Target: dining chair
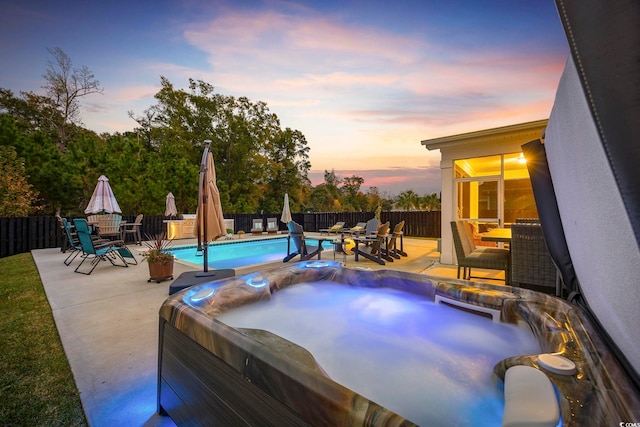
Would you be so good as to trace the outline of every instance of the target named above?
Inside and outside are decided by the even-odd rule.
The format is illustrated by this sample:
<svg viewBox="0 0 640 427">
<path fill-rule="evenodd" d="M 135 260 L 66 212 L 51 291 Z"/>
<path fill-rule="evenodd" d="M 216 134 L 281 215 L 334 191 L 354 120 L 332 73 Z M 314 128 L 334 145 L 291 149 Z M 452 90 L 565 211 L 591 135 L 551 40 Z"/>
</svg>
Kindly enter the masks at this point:
<svg viewBox="0 0 640 427">
<path fill-rule="evenodd" d="M 134 240 L 138 245 L 142 246 L 141 231 L 142 223 L 144 215 L 142 214 L 138 214 L 133 223 L 124 223 L 122 230 L 122 240 L 126 242 L 129 235 L 133 236 Z"/>
<path fill-rule="evenodd" d="M 457 269 L 457 278 L 460 278 L 462 269 L 462 279 L 480 278 L 471 275 L 471 269 L 475 268 L 501 270 L 505 271 L 505 283 L 510 283 L 510 254 L 509 249 L 486 247 L 479 247 L 475 246 L 472 233 L 467 220 L 450 221 L 458 268 Z"/>
</svg>

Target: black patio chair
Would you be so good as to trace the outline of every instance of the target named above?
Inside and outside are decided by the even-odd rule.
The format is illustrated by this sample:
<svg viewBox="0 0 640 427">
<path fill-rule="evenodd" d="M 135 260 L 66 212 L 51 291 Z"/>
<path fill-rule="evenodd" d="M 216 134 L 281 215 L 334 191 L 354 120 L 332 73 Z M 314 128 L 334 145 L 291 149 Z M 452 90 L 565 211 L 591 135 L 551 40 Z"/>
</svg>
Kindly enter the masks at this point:
<svg viewBox="0 0 640 427">
<path fill-rule="evenodd" d="M 475 268 L 501 270 L 505 271 L 505 283 L 510 283 L 510 254 L 508 249 L 487 247 L 476 247 L 473 241 L 470 224 L 465 220 L 458 220 L 456 221 L 451 221 L 451 225 L 458 266 L 457 273 L 457 277 L 460 278 L 461 267 L 463 270 L 463 279 L 482 278 L 471 276 L 471 269 Z"/>
<path fill-rule="evenodd" d="M 307 245 L 305 238 L 303 226 L 291 220 L 287 225 L 289 231 L 288 238 L 288 244 L 287 255 L 283 260 L 283 262 L 287 262 L 299 255 L 300 257 L 300 261 L 305 261 L 313 258 L 317 255 L 319 260 L 322 249 L 322 245 L 320 243 L 316 246 Z M 290 245 L 292 241 L 296 250 L 292 254 L 290 251 Z"/>
</svg>

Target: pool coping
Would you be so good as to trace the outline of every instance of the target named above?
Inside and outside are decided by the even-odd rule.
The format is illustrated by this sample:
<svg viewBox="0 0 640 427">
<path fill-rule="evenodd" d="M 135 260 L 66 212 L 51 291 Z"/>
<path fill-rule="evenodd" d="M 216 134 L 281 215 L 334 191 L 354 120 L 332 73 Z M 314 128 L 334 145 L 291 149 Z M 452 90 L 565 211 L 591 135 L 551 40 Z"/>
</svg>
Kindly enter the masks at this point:
<svg viewBox="0 0 640 427">
<path fill-rule="evenodd" d="M 224 270 L 233 270 L 236 276 L 248 274 L 265 269 L 271 269 L 283 265 L 283 260 L 271 261 L 262 263 L 250 264 L 238 267 L 229 268 Z M 254 242 L 273 240 L 284 240 L 289 237 L 286 235 L 279 235 L 275 236 L 251 237 L 246 238 L 227 240 L 222 240 L 209 242 L 209 247 Z M 197 264 L 182 260 L 174 257 L 175 262 L 194 268 L 203 269 L 203 264 L 201 263 Z M 169 249 L 185 249 L 196 248 L 198 247 L 197 243 L 189 243 L 182 245 L 170 246 Z M 322 253 L 333 253 L 333 248 L 323 249 Z M 312 236 L 308 237 L 312 240 L 318 237 Z M 210 270 L 215 270 L 218 268 L 209 267 Z"/>
</svg>

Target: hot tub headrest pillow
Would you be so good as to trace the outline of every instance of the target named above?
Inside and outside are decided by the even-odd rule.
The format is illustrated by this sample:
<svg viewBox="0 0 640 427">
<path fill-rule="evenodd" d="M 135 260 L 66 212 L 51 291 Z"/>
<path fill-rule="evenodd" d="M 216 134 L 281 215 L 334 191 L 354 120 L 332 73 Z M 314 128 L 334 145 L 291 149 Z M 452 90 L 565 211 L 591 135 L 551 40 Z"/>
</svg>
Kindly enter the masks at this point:
<svg viewBox="0 0 640 427">
<path fill-rule="evenodd" d="M 558 403 L 553 386 L 548 378 L 543 372 L 528 366 L 513 366 L 506 371 L 504 388 L 505 402 L 505 407 L 502 424 L 503 427 L 553 427 L 558 424 L 560 415 Z"/>
</svg>

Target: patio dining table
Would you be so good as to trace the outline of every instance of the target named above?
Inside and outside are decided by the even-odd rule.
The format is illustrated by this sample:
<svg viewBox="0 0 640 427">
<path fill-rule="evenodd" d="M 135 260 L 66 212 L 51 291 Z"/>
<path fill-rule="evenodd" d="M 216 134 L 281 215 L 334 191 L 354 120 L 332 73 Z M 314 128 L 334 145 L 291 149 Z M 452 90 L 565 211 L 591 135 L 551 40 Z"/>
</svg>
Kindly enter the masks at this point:
<svg viewBox="0 0 640 427">
<path fill-rule="evenodd" d="M 496 228 L 486 232 L 480 234 L 482 241 L 494 242 L 503 243 L 510 243 L 512 238 L 512 233 L 510 228 Z"/>
</svg>

